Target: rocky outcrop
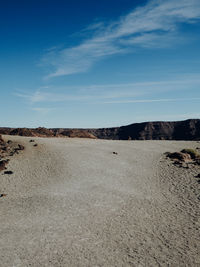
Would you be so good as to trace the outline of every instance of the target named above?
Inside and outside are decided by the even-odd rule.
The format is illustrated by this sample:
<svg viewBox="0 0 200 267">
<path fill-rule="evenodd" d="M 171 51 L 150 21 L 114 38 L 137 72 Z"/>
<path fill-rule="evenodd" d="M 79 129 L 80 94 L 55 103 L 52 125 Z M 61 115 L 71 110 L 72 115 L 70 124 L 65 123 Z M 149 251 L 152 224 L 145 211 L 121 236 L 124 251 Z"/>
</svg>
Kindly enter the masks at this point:
<svg viewBox="0 0 200 267">
<path fill-rule="evenodd" d="M 61 132 L 60 131 L 60 136 L 65 136 L 73 138 L 89 138 L 94 139 L 98 138 L 91 133 L 85 130 L 71 129 L 73 130 L 65 130 Z"/>
<path fill-rule="evenodd" d="M 53 130 L 42 127 L 39 127 L 35 129 L 32 129 L 32 131 L 35 136 L 48 137 L 53 137 L 54 135 L 54 134 Z"/>
<path fill-rule="evenodd" d="M 34 136 L 33 131 L 31 129 L 25 128 L 15 128 L 17 129 L 12 129 L 9 134 L 12 135 L 27 136 Z"/>
<path fill-rule="evenodd" d="M 34 129 L 25 128 L 19 129 L 21 128 L 15 129 L 12 131 L 11 130 L 11 135 L 16 135 L 27 136 L 31 136 L 46 137 L 50 137 L 54 136 L 54 134 L 52 130 L 44 128 L 45 127 L 41 127 Z"/>
<path fill-rule="evenodd" d="M 197 150 L 191 149 L 183 149 L 183 150 L 179 152 L 175 152 L 171 153 L 169 152 L 165 153 L 166 157 L 170 158 L 176 166 L 177 165 L 184 167 L 186 163 L 187 164 L 186 167 L 189 167 L 188 163 L 189 164 L 196 165 L 200 165 L 200 155 Z"/>
</svg>

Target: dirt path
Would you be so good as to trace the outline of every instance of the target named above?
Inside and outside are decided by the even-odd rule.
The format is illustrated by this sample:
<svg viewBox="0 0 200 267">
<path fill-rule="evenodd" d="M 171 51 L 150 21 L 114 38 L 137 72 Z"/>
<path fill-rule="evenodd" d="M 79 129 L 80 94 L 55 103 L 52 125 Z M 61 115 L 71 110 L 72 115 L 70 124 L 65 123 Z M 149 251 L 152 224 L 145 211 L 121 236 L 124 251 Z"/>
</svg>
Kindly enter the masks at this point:
<svg viewBox="0 0 200 267">
<path fill-rule="evenodd" d="M 25 151 L 11 160 L 7 168 L 13 171 L 13 175 L 7 176 L 0 173 L 0 193 L 9 194 L 4 198 L 0 198 L 0 212 L 1 216 L 0 229 L 0 266 L 56 266 L 183 266 L 200 266 L 199 243 L 199 209 L 198 190 L 199 186 L 194 177 L 195 171 L 168 166 L 168 162 L 163 160 L 162 154 L 167 151 L 175 151 L 187 147 L 197 147 L 197 142 L 141 141 L 116 141 L 96 140 L 35 138 L 38 147 L 29 142 L 30 138 L 18 137 L 8 137 L 25 145 Z"/>
</svg>

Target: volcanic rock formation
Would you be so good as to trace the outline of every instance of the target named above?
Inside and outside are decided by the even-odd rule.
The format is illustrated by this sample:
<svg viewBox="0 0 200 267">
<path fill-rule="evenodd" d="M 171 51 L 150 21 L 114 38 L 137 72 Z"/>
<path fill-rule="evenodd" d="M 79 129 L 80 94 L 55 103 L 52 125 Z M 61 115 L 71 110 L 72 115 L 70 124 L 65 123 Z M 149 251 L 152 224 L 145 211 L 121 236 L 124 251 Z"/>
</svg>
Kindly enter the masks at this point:
<svg viewBox="0 0 200 267">
<path fill-rule="evenodd" d="M 190 119 L 190 120 L 171 122 L 153 122 L 135 123 L 130 125 L 119 127 L 108 128 L 92 129 L 78 129 L 60 128 L 56 128 L 48 129 L 40 127 L 35 129 L 25 128 L 0 128 L 0 134 L 5 134 L 27 136 L 35 136 L 46 137 L 61 136 L 84 138 L 94 138 L 116 140 L 200 140 L 200 119 Z"/>
</svg>

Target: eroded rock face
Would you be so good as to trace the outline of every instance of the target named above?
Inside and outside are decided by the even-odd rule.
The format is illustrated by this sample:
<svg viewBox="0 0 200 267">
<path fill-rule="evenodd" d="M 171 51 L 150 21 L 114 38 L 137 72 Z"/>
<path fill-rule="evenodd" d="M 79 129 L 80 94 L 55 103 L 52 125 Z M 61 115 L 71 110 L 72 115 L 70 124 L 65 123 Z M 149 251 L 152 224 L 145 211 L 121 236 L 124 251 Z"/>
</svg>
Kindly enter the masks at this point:
<svg viewBox="0 0 200 267">
<path fill-rule="evenodd" d="M 54 136 L 54 132 L 50 129 L 48 129 L 43 127 L 39 127 L 37 128 L 32 130 L 35 136 L 39 136 L 44 137 L 42 136 L 47 137 L 52 137 Z"/>
<path fill-rule="evenodd" d="M 10 135 L 15 135 L 31 137 L 52 137 L 54 136 L 54 132 L 52 130 L 44 128 L 45 127 L 39 127 L 35 129 L 27 128 L 14 128 L 16 129 L 10 128 L 0 128 L 0 133 Z"/>
<path fill-rule="evenodd" d="M 12 131 L 8 134 L 12 135 L 27 136 L 33 136 L 33 134 L 31 130 L 32 129 L 24 128 L 18 128 L 11 130 Z"/>
<path fill-rule="evenodd" d="M 83 130 L 74 129 L 72 130 L 66 130 L 60 133 L 60 135 L 61 135 L 73 138 L 87 138 L 96 139 L 96 137 L 92 134 L 88 132 Z"/>
<path fill-rule="evenodd" d="M 119 132 L 119 139 L 122 139 L 127 140 L 130 136 L 132 140 L 200 140 L 200 120 L 186 120 L 188 121 L 172 122 L 152 122 L 133 124 L 128 126 L 120 127 Z"/>
</svg>

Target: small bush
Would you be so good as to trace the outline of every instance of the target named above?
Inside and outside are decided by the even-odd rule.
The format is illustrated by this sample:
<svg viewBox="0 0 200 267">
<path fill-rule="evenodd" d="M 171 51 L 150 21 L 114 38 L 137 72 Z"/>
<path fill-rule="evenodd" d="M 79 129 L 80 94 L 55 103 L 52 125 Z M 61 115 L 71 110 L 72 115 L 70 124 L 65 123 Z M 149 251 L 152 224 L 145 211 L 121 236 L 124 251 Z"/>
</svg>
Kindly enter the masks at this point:
<svg viewBox="0 0 200 267">
<path fill-rule="evenodd" d="M 194 149 L 184 149 L 180 152 L 185 153 L 186 153 L 190 155 L 192 159 L 198 159 L 199 158 L 200 160 L 200 154 Z"/>
</svg>

